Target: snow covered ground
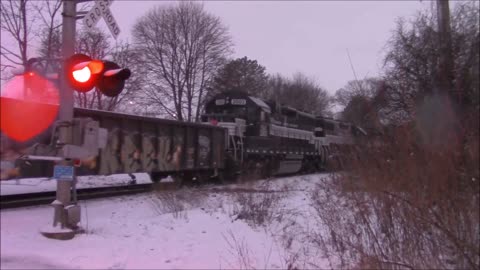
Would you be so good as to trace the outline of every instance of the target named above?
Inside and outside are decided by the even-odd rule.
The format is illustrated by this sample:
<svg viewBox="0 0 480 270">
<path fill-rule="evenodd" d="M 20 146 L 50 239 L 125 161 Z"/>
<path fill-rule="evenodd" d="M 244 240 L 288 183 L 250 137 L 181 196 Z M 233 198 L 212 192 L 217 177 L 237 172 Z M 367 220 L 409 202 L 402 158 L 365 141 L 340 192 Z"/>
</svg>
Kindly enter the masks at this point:
<svg viewBox="0 0 480 270">
<path fill-rule="evenodd" d="M 30 207 L 18 209 L 0 210 L 1 224 L 1 269 L 22 269 L 45 268 L 52 269 L 183 269 L 187 268 L 202 269 L 278 269 L 299 268 L 322 269 L 334 267 L 335 263 L 328 260 L 322 250 L 312 237 L 323 227 L 316 219 L 310 201 L 316 183 L 323 181 L 327 174 L 283 178 L 274 180 L 224 186 L 215 186 L 121 197 L 97 200 L 81 201 L 82 211 L 81 225 L 86 232 L 66 241 L 47 239 L 38 231 L 53 220 L 53 209 L 48 206 Z"/>
<path fill-rule="evenodd" d="M 56 191 L 56 180 L 52 178 L 23 178 L 25 179 L 9 180 L 4 180 L 0 181 L 0 195 L 20 194 L 52 191 Z M 77 177 L 77 188 L 80 189 L 96 187 L 118 186 L 130 184 L 131 178 L 128 174 L 114 174 L 116 175 L 102 176 L 81 176 Z M 148 183 L 152 183 L 148 174 L 146 173 L 135 173 L 136 183 L 141 184 Z"/>
</svg>

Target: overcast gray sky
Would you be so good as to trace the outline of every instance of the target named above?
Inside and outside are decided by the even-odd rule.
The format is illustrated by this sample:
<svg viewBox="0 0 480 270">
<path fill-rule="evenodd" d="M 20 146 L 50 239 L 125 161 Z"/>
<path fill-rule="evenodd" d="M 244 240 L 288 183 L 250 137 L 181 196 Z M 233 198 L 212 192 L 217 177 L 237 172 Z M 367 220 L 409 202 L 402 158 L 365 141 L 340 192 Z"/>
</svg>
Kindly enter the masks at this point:
<svg viewBox="0 0 480 270">
<path fill-rule="evenodd" d="M 359 78 L 378 75 L 382 62 L 384 48 L 395 26 L 395 20 L 399 17 L 411 18 L 418 10 L 431 7 L 429 1 L 295 1 L 267 1 L 263 2 L 251 1 L 207 1 L 203 3 L 207 11 L 219 17 L 228 26 L 234 42 L 235 50 L 234 57 L 247 57 L 256 60 L 266 67 L 268 74 L 279 73 L 289 76 L 296 72 L 301 72 L 313 77 L 325 88 L 332 93 L 354 78 L 348 59 L 347 50 L 349 50 L 356 73 Z M 121 29 L 120 38 L 130 38 L 132 25 L 153 6 L 169 4 L 168 2 L 152 1 L 125 1 L 117 0 L 112 4 L 111 9 Z M 99 26 L 107 28 L 102 20 Z"/>
<path fill-rule="evenodd" d="M 234 42 L 234 58 L 246 56 L 257 61 L 264 66 L 269 74 L 280 73 L 288 77 L 297 72 L 301 72 L 313 78 L 332 94 L 354 77 L 348 58 L 347 49 L 350 53 L 355 71 L 359 79 L 369 76 L 377 76 L 381 69 L 385 46 L 395 27 L 395 22 L 399 17 L 410 18 L 420 10 L 430 8 L 433 2 L 415 0 L 409 1 L 400 1 L 255 1 L 207 1 L 203 2 L 207 12 L 218 16 L 229 29 Z M 160 1 L 116 0 L 110 8 L 121 30 L 119 39 L 127 39 L 131 41 L 131 30 L 136 21 L 150 9 L 158 5 L 169 5 L 175 2 Z M 104 21 L 100 20 L 98 26 L 108 31 Z M 36 49 L 28 52 L 32 58 L 37 54 Z M 2 39 L 2 45 L 9 45 L 7 38 Z M 83 27 L 80 19 L 77 23 L 78 28 Z"/>
</svg>

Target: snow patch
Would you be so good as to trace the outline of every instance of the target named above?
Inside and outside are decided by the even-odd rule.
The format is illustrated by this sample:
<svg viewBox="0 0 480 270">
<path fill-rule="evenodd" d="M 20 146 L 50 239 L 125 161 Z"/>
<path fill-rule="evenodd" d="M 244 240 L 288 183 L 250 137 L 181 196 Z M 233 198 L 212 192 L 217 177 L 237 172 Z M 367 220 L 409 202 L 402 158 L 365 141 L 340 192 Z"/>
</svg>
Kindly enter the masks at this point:
<svg viewBox="0 0 480 270">
<path fill-rule="evenodd" d="M 39 228 L 52 224 L 53 210 L 50 206 L 43 206 L 1 210 L 1 236 L 0 240 L 1 268 L 45 268 L 104 269 L 108 268 L 123 269 L 183 269 L 187 268 L 204 269 L 286 269 L 290 267 L 318 269 L 332 267 L 317 249 L 313 248 L 305 232 L 314 225 L 307 193 L 326 175 L 316 175 L 305 177 L 291 177 L 271 181 L 267 180 L 253 183 L 224 186 L 205 187 L 175 191 L 161 192 L 79 202 L 82 208 L 81 226 L 86 233 L 76 235 L 72 240 L 60 241 L 46 238 L 39 233 Z M 261 203 L 264 199 L 279 194 L 276 205 L 272 206 L 271 221 L 262 225 L 256 225 L 246 218 L 239 219 L 234 210 L 244 207 L 238 200 L 239 196 L 253 198 L 249 203 Z"/>
</svg>

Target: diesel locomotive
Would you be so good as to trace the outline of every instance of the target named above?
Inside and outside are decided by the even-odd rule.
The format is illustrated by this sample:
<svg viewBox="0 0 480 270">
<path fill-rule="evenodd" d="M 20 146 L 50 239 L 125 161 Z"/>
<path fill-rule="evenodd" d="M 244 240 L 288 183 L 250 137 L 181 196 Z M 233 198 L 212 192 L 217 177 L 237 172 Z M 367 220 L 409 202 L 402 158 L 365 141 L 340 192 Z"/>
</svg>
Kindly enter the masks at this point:
<svg viewBox="0 0 480 270">
<path fill-rule="evenodd" d="M 227 135 L 227 156 L 245 172 L 259 171 L 262 176 L 318 171 L 326 168 L 335 156 L 352 146 L 354 136 L 361 134 L 362 130 L 348 123 L 303 112 L 287 106 L 283 106 L 273 101 L 267 101 L 239 92 L 231 92 L 216 95 L 205 105 L 205 113 L 202 117 L 202 122 L 226 128 Z"/>
<path fill-rule="evenodd" d="M 120 173 L 148 172 L 155 181 L 171 175 L 178 182 L 202 181 L 230 179 L 253 174 L 263 177 L 276 175 L 318 171 L 326 168 L 331 160 L 335 159 L 335 154 L 353 143 L 353 136 L 363 131 L 347 123 L 303 112 L 290 107 L 260 99 L 241 92 L 229 92 L 216 95 L 205 104 L 200 123 L 191 123 L 103 111 L 74 108 L 74 118 L 90 118 L 99 122 L 100 126 L 108 130 L 108 140 L 105 148 L 99 150 L 98 154 L 77 162 L 77 175 L 104 175 Z M 28 160 L 17 159 L 8 172 L 2 167 L 2 178 L 23 177 L 48 177 L 52 176 L 54 162 L 50 161 Z M 46 155 L 47 147 L 31 147 L 23 153 Z M 49 141 L 44 141 L 42 145 L 50 145 Z"/>
</svg>

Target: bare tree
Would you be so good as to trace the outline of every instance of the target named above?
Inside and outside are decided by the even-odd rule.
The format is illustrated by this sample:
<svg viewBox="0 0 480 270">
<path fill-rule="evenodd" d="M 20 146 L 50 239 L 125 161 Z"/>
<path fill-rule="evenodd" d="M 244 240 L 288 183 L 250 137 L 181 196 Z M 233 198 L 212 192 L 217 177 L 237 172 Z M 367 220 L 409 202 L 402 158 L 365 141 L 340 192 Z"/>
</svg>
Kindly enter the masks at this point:
<svg viewBox="0 0 480 270">
<path fill-rule="evenodd" d="M 378 88 L 382 83 L 381 79 L 375 78 L 366 78 L 368 79 L 350 81 L 343 87 L 337 90 L 335 94 L 334 101 L 340 105 L 347 106 L 353 97 L 360 96 L 369 99 L 373 98 L 377 94 Z"/>
<path fill-rule="evenodd" d="M 33 9 L 34 11 L 39 14 L 36 22 L 34 23 L 38 24 L 38 31 L 34 35 L 38 37 L 40 45 L 38 49 L 39 56 L 47 59 L 47 65 L 54 65 L 54 68 L 60 68 L 57 60 L 62 58 L 62 28 L 61 11 L 63 0 L 40 0 L 34 2 Z M 78 11 L 84 11 L 90 8 L 91 3 L 86 2 L 77 4 Z"/>
<path fill-rule="evenodd" d="M 183 121 L 197 121 L 200 113 L 200 105 L 204 97 L 206 85 L 225 58 L 231 51 L 231 38 L 226 27 L 222 25 L 219 18 L 205 12 L 201 4 L 190 2 L 182 2 L 174 6 L 159 6 L 153 9 L 137 21 L 133 30 L 133 34 L 137 50 L 142 53 L 142 61 L 147 73 L 143 75 L 150 80 L 145 86 L 146 103 L 153 105 L 171 117 Z"/>
<path fill-rule="evenodd" d="M 341 113 L 341 117 L 343 120 L 351 122 L 365 129 L 370 133 L 372 133 L 381 129 L 381 124 L 384 119 L 381 118 L 384 105 L 384 93 L 388 86 L 382 79 L 376 78 L 365 78 L 367 79 L 349 81 L 346 85 L 335 93 L 334 101 L 339 105 L 344 107 Z"/>
<path fill-rule="evenodd" d="M 0 4 L 1 20 L 0 27 L 2 34 L 2 43 L 0 46 L 0 52 L 2 60 L 0 65 L 2 73 L 8 69 L 26 65 L 28 58 L 28 54 L 27 52 L 32 36 L 31 37 L 33 22 L 36 18 L 36 14 L 32 12 L 32 1 L 26 0 L 2 0 Z M 12 41 L 10 43 L 4 41 Z"/>
<path fill-rule="evenodd" d="M 263 96 L 266 90 L 268 77 L 265 71 L 265 67 L 257 63 L 257 60 L 251 60 L 246 57 L 235 59 L 230 61 L 219 70 L 217 75 L 213 79 L 211 84 L 209 87 L 209 95 L 217 94 L 217 93 L 229 91 L 240 91 L 245 92 L 251 95 L 259 97 Z"/>
<path fill-rule="evenodd" d="M 326 90 L 319 86 L 315 80 L 301 73 L 295 73 L 292 79 L 286 78 L 278 74 L 270 77 L 268 83 L 268 89 L 264 96 L 265 99 L 268 99 L 284 105 L 290 106 L 301 111 L 318 115 L 329 115 L 332 99 Z"/>
<path fill-rule="evenodd" d="M 32 49 L 36 49 L 40 42 L 40 47 L 38 50 L 39 56 L 48 59 L 61 57 L 60 45 L 59 44 L 61 32 L 60 31 L 61 23 L 60 19 L 62 2 L 61 0 L 44 0 L 40 1 L 24 0 L 10 0 L 1 2 L 1 26 L 2 36 L 1 55 L 2 59 L 1 68 L 3 74 L 8 69 L 21 66 L 25 66 L 32 53 Z M 46 70 L 49 64 L 56 63 L 58 67 L 58 61 L 47 61 Z"/>
<path fill-rule="evenodd" d="M 431 96 L 436 90 L 440 89 L 440 84 L 443 83 L 442 72 L 439 68 L 441 49 L 439 45 L 436 19 L 434 14 L 425 12 L 419 14 L 410 25 L 401 20 L 397 23 L 397 28 L 389 42 L 389 50 L 385 59 L 385 79 L 391 87 L 385 94 L 389 104 L 385 109 L 393 120 L 408 120 L 413 118 L 426 97 Z M 479 96 L 479 52 L 478 48 L 480 43 L 479 26 L 479 10 L 478 1 L 466 1 L 456 5 L 452 13 L 451 24 L 452 51 L 454 62 L 453 81 L 447 84 L 452 85 L 463 110 L 475 107 L 478 112 Z"/>
<path fill-rule="evenodd" d="M 47 58 L 45 70 L 49 70 L 50 66 L 54 69 L 58 70 L 60 67 L 58 61 L 52 60 L 62 58 L 61 43 L 61 28 L 62 24 L 60 20 L 62 1 L 60 0 L 52 1 L 47 0 L 35 2 L 34 9 L 40 16 L 40 20 L 43 26 L 41 30 L 39 31 L 40 47 L 38 51 L 41 57 Z"/>
<path fill-rule="evenodd" d="M 436 70 L 438 55 L 438 47 L 436 43 L 436 32 L 433 25 L 433 19 L 431 14 L 420 14 L 413 23 L 411 30 L 403 20 L 399 20 L 396 30 L 389 44 L 391 49 L 387 55 L 385 60 L 386 64 L 386 79 L 392 86 L 388 95 L 389 104 L 388 108 L 389 114 L 395 122 L 401 122 L 410 119 L 415 112 L 416 104 L 423 99 L 421 96 L 431 93 L 438 88 L 437 74 Z"/>
</svg>

